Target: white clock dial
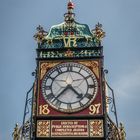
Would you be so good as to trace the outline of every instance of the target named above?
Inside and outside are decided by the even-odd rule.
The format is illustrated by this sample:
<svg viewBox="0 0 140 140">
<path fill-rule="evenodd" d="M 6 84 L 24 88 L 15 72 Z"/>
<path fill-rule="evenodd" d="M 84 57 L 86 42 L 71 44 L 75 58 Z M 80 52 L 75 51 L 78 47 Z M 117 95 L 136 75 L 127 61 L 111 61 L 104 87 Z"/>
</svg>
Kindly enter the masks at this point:
<svg viewBox="0 0 140 140">
<path fill-rule="evenodd" d="M 64 112 L 68 112 L 70 113 L 78 111 L 83 109 L 87 107 L 94 99 L 97 93 L 98 87 L 98 83 L 96 77 L 92 71 L 90 69 L 83 65 L 78 63 L 68 62 L 67 63 L 63 63 L 56 66 L 47 72 L 43 80 L 42 85 L 42 92 L 45 100 L 54 108 L 60 111 Z"/>
</svg>

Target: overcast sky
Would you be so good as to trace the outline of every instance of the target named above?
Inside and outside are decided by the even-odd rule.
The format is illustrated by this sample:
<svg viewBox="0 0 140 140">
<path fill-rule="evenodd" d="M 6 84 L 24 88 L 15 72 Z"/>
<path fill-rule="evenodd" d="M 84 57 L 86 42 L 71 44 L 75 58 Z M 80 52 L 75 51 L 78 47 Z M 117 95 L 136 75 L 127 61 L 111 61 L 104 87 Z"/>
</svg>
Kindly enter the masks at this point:
<svg viewBox="0 0 140 140">
<path fill-rule="evenodd" d="M 66 11 L 67 0 L 0 0 L 0 140 L 13 140 L 11 135 L 16 121 L 20 124 L 22 123 L 25 100 L 26 92 L 32 85 L 34 79 L 31 75 L 32 71 L 36 68 L 36 51 L 37 45 L 33 38 L 33 36 L 36 31 L 36 27 L 40 24 L 48 31 L 51 26 L 63 22 L 63 15 Z M 107 77 L 108 81 L 115 92 L 118 116 L 119 121 L 123 122 L 125 126 L 127 135 L 127 140 L 136 140 L 140 139 L 140 108 L 139 110 L 140 102 L 140 0 L 73 0 L 76 6 L 75 10 L 76 16 L 76 21 L 88 24 L 91 30 L 98 21 L 103 24 L 103 27 L 106 32 L 106 37 L 103 42 L 105 63 L 105 68 L 109 70 L 109 73 Z"/>
</svg>

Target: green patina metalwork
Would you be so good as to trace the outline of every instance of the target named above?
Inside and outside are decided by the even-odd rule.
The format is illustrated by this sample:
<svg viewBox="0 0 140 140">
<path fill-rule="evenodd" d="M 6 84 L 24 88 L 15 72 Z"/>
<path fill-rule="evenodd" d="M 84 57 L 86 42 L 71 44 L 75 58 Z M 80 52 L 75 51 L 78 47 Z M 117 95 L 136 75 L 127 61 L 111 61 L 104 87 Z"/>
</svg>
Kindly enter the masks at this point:
<svg viewBox="0 0 140 140">
<path fill-rule="evenodd" d="M 49 33 L 46 38 L 46 39 L 50 39 L 61 38 L 62 35 L 65 35 L 62 33 L 67 32 L 73 32 L 71 31 L 75 32 L 77 37 L 81 37 L 90 38 L 92 37 L 92 33 L 90 32 L 89 27 L 85 24 L 81 24 L 76 22 L 75 21 L 71 27 L 70 27 L 64 22 L 65 23 L 60 23 L 62 24 L 52 26 Z"/>
<path fill-rule="evenodd" d="M 81 24 L 76 22 L 71 23 L 73 24 L 68 24 L 65 22 L 62 23 L 58 25 L 52 26 L 47 36 L 44 36 L 44 38 L 40 45 L 39 44 L 39 48 L 56 48 L 73 47 L 97 47 L 101 44 L 100 43 L 93 35 L 90 31 L 89 27 L 85 24 Z"/>
</svg>

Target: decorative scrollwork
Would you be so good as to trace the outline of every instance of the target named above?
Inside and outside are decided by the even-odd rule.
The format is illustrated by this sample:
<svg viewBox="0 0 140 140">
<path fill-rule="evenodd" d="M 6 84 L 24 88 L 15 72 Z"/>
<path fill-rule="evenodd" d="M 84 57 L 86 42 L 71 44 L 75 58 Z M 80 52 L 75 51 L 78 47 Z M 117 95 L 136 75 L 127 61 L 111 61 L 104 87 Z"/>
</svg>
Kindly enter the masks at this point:
<svg viewBox="0 0 140 140">
<path fill-rule="evenodd" d="M 68 49 L 65 54 L 66 57 L 73 57 L 73 52 L 69 49 Z"/>
<path fill-rule="evenodd" d="M 96 57 L 98 57 L 102 55 L 102 54 L 101 50 L 81 50 L 83 49 L 79 50 L 72 50 L 68 49 L 67 51 L 60 51 L 62 50 L 58 51 L 49 51 L 51 50 L 45 51 L 41 51 L 39 55 L 39 58 L 64 58 L 71 57 L 76 58 L 76 57 L 80 58 L 81 57 L 93 57 L 91 56 Z"/>
<path fill-rule="evenodd" d="M 37 136 L 40 137 L 49 137 L 50 135 L 49 128 L 50 130 L 50 121 L 46 120 L 40 120 L 42 121 L 38 121 L 37 124 Z"/>
<path fill-rule="evenodd" d="M 18 122 L 15 126 L 14 130 L 12 134 L 13 138 L 13 140 L 19 140 L 20 136 L 20 130 L 18 124 Z"/>
<path fill-rule="evenodd" d="M 107 140 L 126 140 L 126 133 L 124 129 L 124 127 L 122 123 L 120 123 L 120 127 L 117 127 L 113 121 L 108 117 L 110 116 L 107 116 L 107 121 L 108 131 Z"/>
<path fill-rule="evenodd" d="M 118 121 L 116 108 L 115 99 L 114 90 L 111 88 L 106 80 L 106 78 L 105 74 L 109 73 L 108 72 L 108 70 L 104 70 L 104 79 L 105 85 L 106 99 L 106 104 L 107 110 L 109 108 L 108 105 L 112 106 L 110 108 L 110 110 L 114 115 L 117 126 L 118 128 Z"/>
<path fill-rule="evenodd" d="M 24 125 L 21 127 L 23 127 L 22 130 L 22 137 L 26 140 L 30 140 L 30 131 L 31 127 L 31 123 L 28 119 L 28 121 L 26 121 Z"/>
<path fill-rule="evenodd" d="M 119 133 L 119 129 L 117 127 L 109 117 L 108 115 L 107 120 L 108 132 L 107 139 L 110 140 L 121 140 L 120 137 Z"/>
<path fill-rule="evenodd" d="M 106 104 L 111 104 L 113 99 L 111 98 L 113 97 L 106 96 Z"/>
<path fill-rule="evenodd" d="M 30 140 L 30 133 L 31 123 L 29 120 L 25 122 L 24 125 L 19 128 L 18 124 L 16 124 L 12 135 L 13 136 L 13 140 L 24 140 L 22 139 L 26 140 Z"/>
<path fill-rule="evenodd" d="M 119 131 L 121 139 L 122 140 L 126 140 L 126 134 L 125 129 L 122 123 L 120 123 L 120 128 L 119 129 L 120 133 Z"/>
<path fill-rule="evenodd" d="M 103 121 L 101 120 L 93 120 L 91 121 L 90 122 L 90 136 L 93 137 L 103 137 L 104 136 L 103 127 Z"/>
</svg>

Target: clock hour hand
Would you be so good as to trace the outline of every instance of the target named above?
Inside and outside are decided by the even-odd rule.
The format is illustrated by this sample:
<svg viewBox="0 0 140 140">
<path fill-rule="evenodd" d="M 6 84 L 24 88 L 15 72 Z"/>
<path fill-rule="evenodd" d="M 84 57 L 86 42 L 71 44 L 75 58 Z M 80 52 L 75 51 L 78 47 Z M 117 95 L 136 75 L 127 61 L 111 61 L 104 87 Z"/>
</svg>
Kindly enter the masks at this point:
<svg viewBox="0 0 140 140">
<path fill-rule="evenodd" d="M 74 92 L 77 96 L 77 98 L 82 98 L 83 94 L 82 93 L 78 93 L 70 84 L 70 88 L 73 92 L 74 90 Z"/>
</svg>

